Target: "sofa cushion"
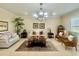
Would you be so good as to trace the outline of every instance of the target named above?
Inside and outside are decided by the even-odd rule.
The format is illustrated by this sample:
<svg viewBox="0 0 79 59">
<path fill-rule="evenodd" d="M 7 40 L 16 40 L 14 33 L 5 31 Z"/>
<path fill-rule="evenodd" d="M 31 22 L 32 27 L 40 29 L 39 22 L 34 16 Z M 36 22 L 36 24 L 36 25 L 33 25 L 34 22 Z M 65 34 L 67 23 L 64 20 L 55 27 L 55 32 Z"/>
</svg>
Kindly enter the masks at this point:
<svg viewBox="0 0 79 59">
<path fill-rule="evenodd" d="M 69 35 L 68 38 L 69 41 L 72 41 L 74 37 L 73 35 Z"/>
</svg>

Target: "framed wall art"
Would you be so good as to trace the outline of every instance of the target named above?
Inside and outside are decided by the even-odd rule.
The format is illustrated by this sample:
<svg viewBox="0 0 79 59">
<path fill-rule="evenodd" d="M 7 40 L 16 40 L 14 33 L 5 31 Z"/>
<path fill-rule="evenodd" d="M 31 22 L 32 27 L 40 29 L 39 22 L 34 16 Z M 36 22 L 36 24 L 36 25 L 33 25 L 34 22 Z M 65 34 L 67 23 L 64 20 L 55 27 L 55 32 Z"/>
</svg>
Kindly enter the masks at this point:
<svg viewBox="0 0 79 59">
<path fill-rule="evenodd" d="M 4 21 L 0 21 L 0 32 L 4 31 L 8 31 L 8 22 Z"/>
<path fill-rule="evenodd" d="M 39 29 L 45 29 L 45 23 L 39 23 Z"/>
<path fill-rule="evenodd" d="M 38 23 L 33 23 L 33 29 L 38 29 Z"/>
</svg>

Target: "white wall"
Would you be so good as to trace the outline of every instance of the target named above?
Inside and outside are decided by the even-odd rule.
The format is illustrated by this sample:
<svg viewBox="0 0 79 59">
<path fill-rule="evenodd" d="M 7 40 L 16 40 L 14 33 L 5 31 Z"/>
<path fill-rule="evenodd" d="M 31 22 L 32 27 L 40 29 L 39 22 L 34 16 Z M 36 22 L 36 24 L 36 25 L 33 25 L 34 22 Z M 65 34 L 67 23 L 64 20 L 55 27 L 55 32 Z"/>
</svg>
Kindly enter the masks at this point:
<svg viewBox="0 0 79 59">
<path fill-rule="evenodd" d="M 16 16 L 16 15 L 8 11 L 1 8 L 0 9 L 0 21 L 7 21 L 8 23 L 8 31 L 13 32 L 14 32 L 14 27 L 12 22 Z"/>
<path fill-rule="evenodd" d="M 76 10 L 75 10 L 67 14 L 62 16 L 62 23 L 69 32 L 71 28 L 71 21 L 70 23 L 71 19 L 73 19 L 75 17 L 79 17 L 79 9 L 78 9 Z"/>
<path fill-rule="evenodd" d="M 47 21 L 42 21 L 42 23 L 45 23 L 45 27 L 44 31 L 47 32 L 48 28 L 51 28 L 51 31 L 54 33 L 56 33 L 56 30 L 59 24 L 60 25 L 61 24 L 60 21 L 61 20 L 60 17 L 55 17 L 53 18 L 52 16 L 52 18 L 45 20 Z M 34 30 L 33 27 L 33 23 L 40 23 L 41 21 L 34 19 L 30 17 L 24 17 L 23 16 L 25 25 L 24 28 L 29 32 L 30 32 Z M 36 31 L 41 30 L 39 29 L 37 30 L 36 28 Z"/>
<path fill-rule="evenodd" d="M 17 16 L 18 15 L 13 14 L 13 13 L 8 11 L 1 8 L 0 9 L 0 21 L 7 21 L 8 23 L 8 25 L 9 31 L 14 32 L 15 31 L 14 26 L 12 22 Z M 46 19 L 48 20 L 41 22 L 44 23 L 45 23 L 45 27 L 44 31 L 48 32 L 46 31 L 48 30 L 46 29 L 51 28 L 51 31 L 54 33 L 56 33 L 57 26 L 61 24 L 61 20 L 60 17 L 53 17 L 49 19 Z M 40 23 L 40 21 L 36 20 L 31 17 L 25 16 L 21 16 L 24 20 L 25 25 L 24 28 L 25 30 L 26 28 L 27 32 L 30 32 L 34 30 L 33 27 L 33 23 Z M 40 30 L 39 28 L 38 30 Z M 37 31 L 37 30 L 36 29 L 36 31 Z"/>
</svg>

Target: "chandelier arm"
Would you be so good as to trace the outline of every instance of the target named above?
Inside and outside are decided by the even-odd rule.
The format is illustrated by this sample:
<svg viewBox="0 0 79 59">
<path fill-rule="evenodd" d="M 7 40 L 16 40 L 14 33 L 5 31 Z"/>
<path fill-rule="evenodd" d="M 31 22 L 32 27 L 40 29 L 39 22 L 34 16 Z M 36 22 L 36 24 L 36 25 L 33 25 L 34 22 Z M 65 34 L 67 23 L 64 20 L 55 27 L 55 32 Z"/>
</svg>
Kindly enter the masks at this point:
<svg viewBox="0 0 79 59">
<path fill-rule="evenodd" d="M 40 3 L 40 10 L 35 13 L 37 16 L 38 17 L 34 17 L 38 20 L 42 20 L 41 21 L 47 18 L 48 14 L 45 10 L 44 12 L 42 5 L 43 7 L 43 3 Z M 46 15 L 46 13 L 47 13 L 47 14 Z"/>
</svg>

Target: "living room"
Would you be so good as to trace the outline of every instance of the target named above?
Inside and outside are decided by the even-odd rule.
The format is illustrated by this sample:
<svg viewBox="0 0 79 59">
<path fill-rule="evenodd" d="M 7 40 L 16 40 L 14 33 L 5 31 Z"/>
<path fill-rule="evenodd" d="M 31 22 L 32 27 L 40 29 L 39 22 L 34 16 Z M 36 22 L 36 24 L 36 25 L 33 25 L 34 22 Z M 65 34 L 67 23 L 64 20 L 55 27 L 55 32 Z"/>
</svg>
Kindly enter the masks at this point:
<svg viewBox="0 0 79 59">
<path fill-rule="evenodd" d="M 7 40 L 8 40 L 6 35 L 5 36 L 3 34 L 3 36 L 6 41 L 6 44 L 4 40 L 0 39 L 0 55 L 79 55 L 79 45 L 78 47 L 79 43 L 77 40 L 78 44 L 77 42 L 77 48 L 75 51 L 76 45 L 75 48 L 70 46 L 69 48 L 65 49 L 66 44 L 65 44 L 66 41 L 64 40 L 61 42 L 60 42 L 56 39 L 64 39 L 62 38 L 57 36 L 56 38 L 56 36 L 58 32 L 57 33 L 58 26 L 62 25 L 61 27 L 65 28 L 63 30 L 67 32 L 76 32 L 78 35 L 79 31 L 77 30 L 79 30 L 78 26 L 79 26 L 78 22 L 79 20 L 78 21 L 79 11 L 79 4 L 77 3 L 18 3 L 20 4 L 16 3 L 4 3 L 0 4 L 0 36 L 1 38 L 1 33 L 11 32 L 7 34 L 8 35 L 13 35 L 11 36 L 14 41 L 13 41 L 8 44 L 7 45 Z M 40 37 L 43 36 L 44 41 L 41 42 L 47 42 L 43 45 L 46 45 L 42 48 L 38 47 L 40 46 L 35 46 L 34 48 L 30 47 L 32 48 L 25 48 L 26 44 L 25 40 L 26 41 L 29 41 L 30 40 L 32 36 L 36 36 L 34 37 L 39 40 Z M 15 23 L 13 23 L 14 20 L 19 19 L 20 17 L 20 20 L 23 20 L 23 25 L 24 23 L 23 28 L 19 33 L 18 35 L 16 28 Z M 48 13 L 48 15 L 46 15 L 46 19 L 43 19 L 44 15 L 43 14 L 42 19 L 38 19 L 41 16 L 37 15 L 40 16 L 37 18 L 34 17 L 34 13 L 36 13 L 40 11 L 41 10 L 42 10 Z M 21 34 L 23 31 L 24 29 L 27 34 L 26 33 L 26 38 L 21 38 Z M 54 34 L 51 35 L 54 37 L 50 38 L 48 35 L 49 32 Z M 42 34 L 44 35 L 39 35 L 40 32 L 44 33 Z M 34 44 L 34 40 L 33 43 L 32 42 L 30 43 Z M 61 32 L 59 35 L 61 36 Z M 29 43 L 27 42 L 27 44 L 31 44 Z M 48 43 L 48 47 L 47 47 L 47 43 Z M 37 45 L 36 42 L 35 44 Z M 75 22 L 74 20 L 75 18 Z M 4 29 L 3 27 L 4 25 Z M 70 42 L 69 40 L 68 42 Z M 63 42 L 64 42 L 63 44 L 62 42 Z M 73 54 L 72 52 L 73 50 Z M 78 41 L 78 38 L 77 39 Z"/>
</svg>

